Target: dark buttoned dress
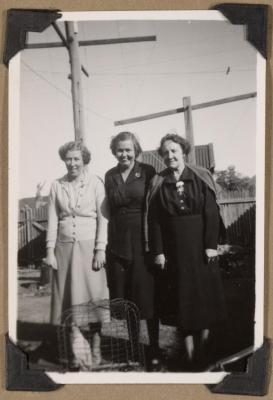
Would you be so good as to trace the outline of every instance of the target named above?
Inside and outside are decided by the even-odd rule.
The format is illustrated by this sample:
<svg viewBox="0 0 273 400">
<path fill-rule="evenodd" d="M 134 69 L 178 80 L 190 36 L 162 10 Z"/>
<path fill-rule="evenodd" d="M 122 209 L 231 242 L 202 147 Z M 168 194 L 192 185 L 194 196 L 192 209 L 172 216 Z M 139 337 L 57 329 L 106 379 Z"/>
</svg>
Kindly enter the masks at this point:
<svg viewBox="0 0 273 400">
<path fill-rule="evenodd" d="M 134 166 L 125 182 L 124 182 L 120 172 L 119 166 L 114 167 L 106 173 L 105 180 L 106 193 L 110 207 L 110 217 L 108 227 L 107 272 L 108 283 L 111 299 L 122 298 L 133 302 L 138 307 L 141 319 L 151 319 L 154 315 L 154 278 L 147 255 L 145 252 L 144 242 L 143 215 L 146 194 L 150 180 L 155 175 L 155 171 L 153 167 L 136 161 Z"/>
<path fill-rule="evenodd" d="M 170 171 L 165 174 L 164 180 L 151 205 L 149 222 L 150 249 L 153 254 L 165 254 L 167 261 L 165 270 L 159 273 L 158 280 L 157 305 L 162 322 L 178 325 L 186 331 L 194 331 L 208 328 L 216 323 L 226 319 L 226 308 L 222 284 L 217 259 L 212 263 L 207 262 L 204 249 L 216 249 L 219 233 L 219 212 L 214 193 L 191 169 L 185 166 L 178 183 Z"/>
</svg>

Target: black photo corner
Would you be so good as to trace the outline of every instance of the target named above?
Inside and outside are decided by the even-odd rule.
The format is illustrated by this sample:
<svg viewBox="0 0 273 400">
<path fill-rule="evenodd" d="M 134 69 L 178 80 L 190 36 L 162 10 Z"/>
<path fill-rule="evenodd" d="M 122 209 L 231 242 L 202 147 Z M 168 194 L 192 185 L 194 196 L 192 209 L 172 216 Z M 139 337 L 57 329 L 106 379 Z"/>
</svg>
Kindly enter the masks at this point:
<svg viewBox="0 0 273 400">
<path fill-rule="evenodd" d="M 265 338 L 263 345 L 260 349 L 257 349 L 254 353 L 250 351 L 238 361 L 246 367 L 242 373 L 241 366 L 237 367 L 238 359 L 234 360 L 234 369 L 232 369 L 232 362 L 228 364 L 228 368 L 231 372 L 219 383 L 215 385 L 206 385 L 212 393 L 246 395 L 261 396 L 266 394 L 269 380 L 269 364 L 271 348 L 269 340 Z M 26 35 L 28 31 L 41 32 L 58 19 L 61 15 L 59 10 L 40 10 L 12 9 L 7 12 L 7 21 L 5 47 L 3 58 L 3 62 L 7 67 L 11 58 L 18 52 L 26 47 Z M 17 346 L 10 340 L 7 333 L 6 338 L 6 389 L 12 391 L 49 391 L 58 389 L 62 386 L 52 381 L 43 370 L 37 370 L 29 368 L 28 356 Z M 247 39 L 259 52 L 266 60 L 268 55 L 267 42 L 267 34 L 269 6 L 261 4 L 234 4 L 225 3 L 216 5 L 211 9 L 220 11 L 232 24 L 237 24 L 246 25 L 247 31 Z"/>
</svg>

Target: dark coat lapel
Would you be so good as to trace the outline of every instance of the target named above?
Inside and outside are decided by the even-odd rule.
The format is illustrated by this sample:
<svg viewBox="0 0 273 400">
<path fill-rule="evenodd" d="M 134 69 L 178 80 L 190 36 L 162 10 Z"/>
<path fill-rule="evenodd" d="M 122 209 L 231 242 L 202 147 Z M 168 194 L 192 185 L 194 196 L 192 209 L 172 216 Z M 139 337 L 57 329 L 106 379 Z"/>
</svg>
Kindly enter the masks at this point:
<svg viewBox="0 0 273 400">
<path fill-rule="evenodd" d="M 111 175 L 112 179 L 117 186 L 118 184 L 118 186 L 123 184 L 123 180 L 118 167 L 117 165 L 112 172 Z"/>
<path fill-rule="evenodd" d="M 136 161 L 134 166 L 127 178 L 125 183 L 128 184 L 138 179 L 142 176 L 142 168 L 139 162 Z"/>
<path fill-rule="evenodd" d="M 187 181 L 194 180 L 194 172 L 186 166 L 185 166 L 183 170 L 181 175 L 180 180 Z"/>
</svg>

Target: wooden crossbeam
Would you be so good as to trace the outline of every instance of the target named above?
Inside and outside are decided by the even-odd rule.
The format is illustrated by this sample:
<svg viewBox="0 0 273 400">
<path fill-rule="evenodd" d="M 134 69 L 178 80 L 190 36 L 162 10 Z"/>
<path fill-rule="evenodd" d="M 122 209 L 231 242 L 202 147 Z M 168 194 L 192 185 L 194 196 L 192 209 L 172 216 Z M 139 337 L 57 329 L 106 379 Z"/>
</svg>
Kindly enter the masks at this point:
<svg viewBox="0 0 273 400">
<path fill-rule="evenodd" d="M 132 43 L 143 42 L 152 41 L 156 41 L 156 36 L 140 36 L 138 37 L 127 37 L 121 38 L 105 39 L 93 40 L 79 41 L 79 46 L 87 46 L 108 45 L 115 44 Z M 34 49 L 49 48 L 53 48 L 66 47 L 66 45 L 62 39 L 62 42 L 37 43 L 33 43 L 29 44 L 26 45 L 26 49 Z"/>
<path fill-rule="evenodd" d="M 219 105 L 237 101 L 246 100 L 244 99 L 252 98 L 256 97 L 257 93 L 255 92 L 251 92 L 253 93 L 247 93 L 247 94 L 230 97 L 212 101 L 199 104 L 195 105 L 192 106 L 192 110 L 195 110 L 209 107 Z"/>
<path fill-rule="evenodd" d="M 184 106 L 179 108 L 173 109 L 156 113 L 148 114 L 137 117 L 116 121 L 114 123 L 115 126 L 117 126 L 129 124 L 143 121 L 162 117 L 179 113 L 184 112 L 186 108 Z M 215 106 L 232 102 L 244 100 L 250 98 L 255 98 L 257 94 L 256 92 L 247 93 L 247 94 L 224 98 L 208 102 L 192 105 L 191 109 L 194 110 Z"/>
<path fill-rule="evenodd" d="M 157 118 L 175 114 L 179 113 L 184 112 L 184 107 L 179 107 L 181 108 L 173 109 L 169 110 L 155 113 L 145 115 L 122 120 L 114 122 L 114 124 L 115 126 L 128 124 Z"/>
</svg>

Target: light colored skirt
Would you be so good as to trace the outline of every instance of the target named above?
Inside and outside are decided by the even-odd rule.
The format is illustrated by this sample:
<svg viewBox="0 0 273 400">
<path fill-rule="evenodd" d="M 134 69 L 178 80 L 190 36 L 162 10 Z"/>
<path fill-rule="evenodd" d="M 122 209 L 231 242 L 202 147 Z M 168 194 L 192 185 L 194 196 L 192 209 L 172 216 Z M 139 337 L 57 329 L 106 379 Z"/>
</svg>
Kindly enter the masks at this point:
<svg viewBox="0 0 273 400">
<path fill-rule="evenodd" d="M 57 242 L 55 249 L 55 253 L 57 261 L 58 269 L 53 271 L 52 278 L 51 315 L 51 323 L 57 325 L 65 322 L 63 318 L 68 317 L 67 321 L 73 322 L 80 326 L 89 323 L 106 321 L 109 317 L 109 310 L 104 307 L 95 307 L 79 306 L 85 303 L 90 302 L 100 304 L 100 302 L 109 298 L 105 269 L 103 268 L 99 271 L 92 270 L 92 263 L 94 251 L 94 239 L 71 243 Z"/>
</svg>

